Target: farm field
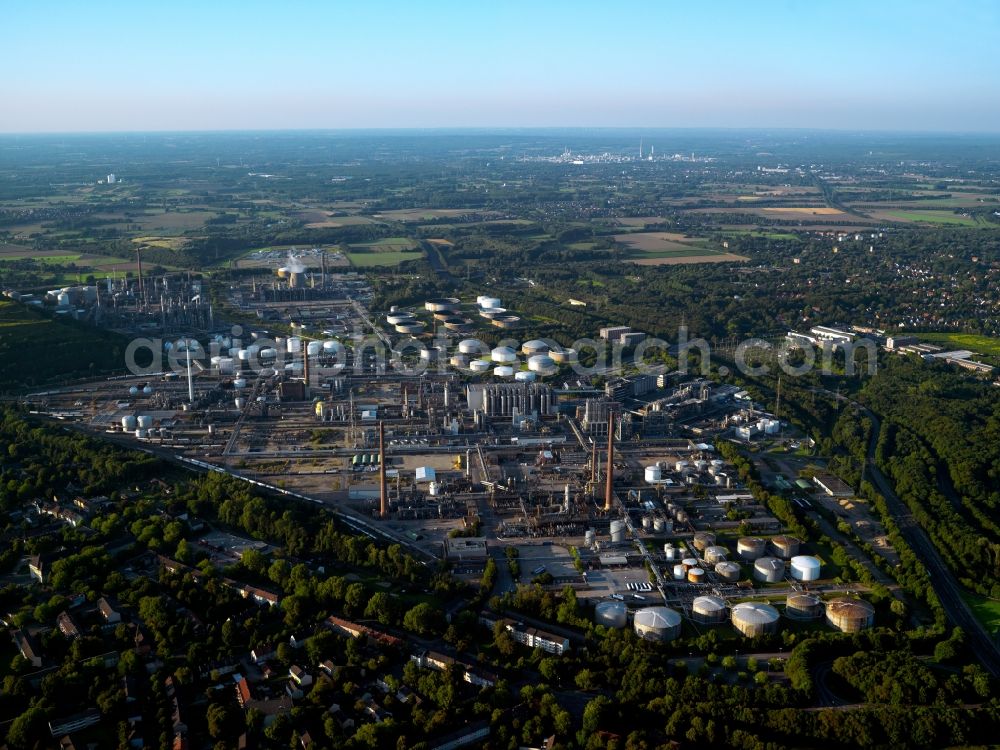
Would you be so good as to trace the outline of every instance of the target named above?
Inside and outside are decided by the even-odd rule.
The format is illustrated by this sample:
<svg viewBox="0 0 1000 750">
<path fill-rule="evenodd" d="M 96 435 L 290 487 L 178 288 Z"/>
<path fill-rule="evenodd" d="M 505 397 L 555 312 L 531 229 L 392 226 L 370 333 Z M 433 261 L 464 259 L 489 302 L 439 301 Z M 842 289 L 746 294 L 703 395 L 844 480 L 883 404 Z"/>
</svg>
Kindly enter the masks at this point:
<svg viewBox="0 0 1000 750">
<path fill-rule="evenodd" d="M 677 232 L 639 232 L 614 235 L 613 239 L 630 250 L 632 254 L 625 260 L 641 265 L 668 265 L 682 263 L 721 262 L 747 260 L 744 257 L 709 248 L 705 239 L 691 238 Z"/>
<path fill-rule="evenodd" d="M 872 217 L 877 219 L 901 222 L 926 223 L 963 226 L 970 227 L 985 226 L 973 218 L 955 214 L 948 211 L 937 211 L 929 210 L 925 211 L 885 209 L 872 211 L 870 213 Z"/>
<path fill-rule="evenodd" d="M 1000 601 L 990 599 L 967 592 L 963 592 L 962 596 L 975 615 L 983 624 L 989 632 L 996 633 L 1000 628 Z"/>
<path fill-rule="evenodd" d="M 306 223 L 306 229 L 334 228 L 372 224 L 377 222 L 368 217 L 355 215 L 339 215 L 331 211 L 315 210 L 299 211 L 295 216 Z"/>
<path fill-rule="evenodd" d="M 359 268 L 367 268 L 385 266 L 394 266 L 404 262 L 421 258 L 423 254 L 419 251 L 397 251 L 363 252 L 347 251 L 347 257 L 352 266 Z"/>
<path fill-rule="evenodd" d="M 417 208 L 415 209 L 402 209 L 390 210 L 379 213 L 373 214 L 374 217 L 399 222 L 421 222 L 444 218 L 457 218 L 479 212 L 472 209 L 439 209 Z"/>
<path fill-rule="evenodd" d="M 131 217 L 129 221 L 140 226 L 144 232 L 163 234 L 178 234 L 203 227 L 207 220 L 214 218 L 218 215 L 215 211 L 193 210 L 195 211 L 178 211 L 146 213 L 141 216 Z"/>
</svg>

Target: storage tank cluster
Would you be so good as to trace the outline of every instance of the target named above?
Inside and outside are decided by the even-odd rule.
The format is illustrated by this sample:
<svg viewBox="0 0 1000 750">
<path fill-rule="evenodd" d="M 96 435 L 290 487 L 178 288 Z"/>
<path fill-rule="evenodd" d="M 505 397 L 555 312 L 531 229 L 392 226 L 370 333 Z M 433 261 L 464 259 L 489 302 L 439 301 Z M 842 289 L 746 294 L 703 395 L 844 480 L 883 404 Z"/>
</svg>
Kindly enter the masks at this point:
<svg viewBox="0 0 1000 750">
<path fill-rule="evenodd" d="M 754 577 L 761 582 L 773 583 L 781 581 L 784 577 L 785 565 L 782 560 L 772 557 L 763 557 L 756 560 L 754 564 Z"/>
<path fill-rule="evenodd" d="M 823 602 L 819 597 L 812 594 L 804 593 L 792 593 L 786 598 L 785 611 L 786 617 L 793 619 L 806 619 L 804 620 L 816 619 L 822 616 L 824 612 Z"/>
<path fill-rule="evenodd" d="M 596 624 L 618 629 L 623 628 L 627 625 L 627 607 L 624 602 L 614 601 L 600 601 L 595 608 L 595 620 Z"/>
<path fill-rule="evenodd" d="M 794 580 L 805 581 L 814 581 L 820 578 L 821 567 L 822 563 L 817 557 L 804 555 L 798 555 L 790 559 L 790 570 L 791 576 Z"/>
<path fill-rule="evenodd" d="M 634 629 L 637 635 L 646 640 L 661 642 L 666 642 L 674 640 L 680 635 L 682 626 L 682 619 L 679 613 L 667 607 L 648 607 L 636 612 L 634 620 Z"/>
<path fill-rule="evenodd" d="M 538 339 L 534 339 L 523 343 L 521 347 L 521 352 L 528 357 L 541 354 L 549 354 L 551 348 L 549 344 L 542 340 Z"/>
<path fill-rule="evenodd" d="M 557 369 L 554 361 L 548 354 L 536 354 L 528 358 L 527 364 L 530 371 L 543 375 L 550 375 L 555 373 Z"/>
<path fill-rule="evenodd" d="M 735 605 L 732 610 L 731 621 L 735 628 L 746 637 L 752 637 L 775 633 L 779 628 L 779 613 L 775 608 L 768 604 L 753 602 L 743 602 Z"/>
<path fill-rule="evenodd" d="M 740 558 L 747 561 L 754 561 L 765 555 L 767 543 L 763 538 L 757 537 L 740 537 L 737 543 L 737 553 Z"/>
<path fill-rule="evenodd" d="M 704 569 L 696 566 L 688 569 L 687 574 L 687 579 L 689 582 L 698 584 L 705 582 L 706 573 Z"/>
<path fill-rule="evenodd" d="M 706 624 L 722 623 L 726 617 L 726 602 L 720 597 L 712 595 L 697 596 L 692 603 L 692 618 L 697 622 Z"/>
<path fill-rule="evenodd" d="M 829 601 L 826 605 L 826 620 L 830 625 L 843 632 L 857 632 L 871 628 L 874 624 L 875 614 L 873 605 L 864 600 L 843 597 Z"/>
</svg>

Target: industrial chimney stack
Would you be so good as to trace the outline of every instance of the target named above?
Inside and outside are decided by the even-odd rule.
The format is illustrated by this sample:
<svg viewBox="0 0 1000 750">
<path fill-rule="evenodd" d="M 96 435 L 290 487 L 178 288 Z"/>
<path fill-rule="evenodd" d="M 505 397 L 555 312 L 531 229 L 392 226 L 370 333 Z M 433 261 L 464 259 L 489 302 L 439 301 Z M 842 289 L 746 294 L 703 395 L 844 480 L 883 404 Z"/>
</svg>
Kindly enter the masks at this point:
<svg viewBox="0 0 1000 750">
<path fill-rule="evenodd" d="M 606 475 L 605 502 L 604 511 L 610 511 L 613 507 L 613 491 L 614 469 L 614 413 L 609 411 L 608 422 L 608 445 Z"/>
<path fill-rule="evenodd" d="M 386 477 L 386 465 L 384 441 L 384 423 L 380 420 L 379 425 L 379 464 L 380 486 L 380 517 L 384 519 L 388 517 L 388 497 Z"/>
</svg>

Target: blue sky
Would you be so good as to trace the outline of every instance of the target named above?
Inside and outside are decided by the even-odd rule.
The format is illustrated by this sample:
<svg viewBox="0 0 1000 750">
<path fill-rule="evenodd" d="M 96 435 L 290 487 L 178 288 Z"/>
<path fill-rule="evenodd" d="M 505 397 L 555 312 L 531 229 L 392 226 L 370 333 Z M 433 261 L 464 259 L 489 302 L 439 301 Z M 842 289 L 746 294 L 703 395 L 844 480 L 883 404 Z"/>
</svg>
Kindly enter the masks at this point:
<svg viewBox="0 0 1000 750">
<path fill-rule="evenodd" d="M 609 2 L 538 0 L 531 2 L 409 0 L 405 2 L 170 0 L 71 1 L 7 0 L 0 5 L 0 103 L 0 132 L 208 129 L 548 126 L 729 127 L 812 127 L 863 130 L 999 131 L 1000 124 L 1000 1 L 792 0 Z"/>
</svg>

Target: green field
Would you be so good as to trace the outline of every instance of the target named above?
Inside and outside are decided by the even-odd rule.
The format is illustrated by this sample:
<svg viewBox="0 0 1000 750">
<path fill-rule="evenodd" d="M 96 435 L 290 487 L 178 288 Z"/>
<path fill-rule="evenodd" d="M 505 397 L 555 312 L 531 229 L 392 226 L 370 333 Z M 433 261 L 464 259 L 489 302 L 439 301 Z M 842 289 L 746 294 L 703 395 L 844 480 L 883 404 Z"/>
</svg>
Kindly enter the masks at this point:
<svg viewBox="0 0 1000 750">
<path fill-rule="evenodd" d="M 394 266 L 406 261 L 422 258 L 422 253 L 418 251 L 392 251 L 358 252 L 349 251 L 345 254 L 353 267 L 364 268 L 386 266 Z"/>
<path fill-rule="evenodd" d="M 944 345 L 958 349 L 964 349 L 988 356 L 1000 357 L 1000 339 L 981 335 L 945 332 L 923 333 L 916 334 L 919 340 Z"/>
<path fill-rule="evenodd" d="M 989 632 L 993 633 L 1000 630 L 1000 601 L 990 599 L 963 591 L 962 596 L 975 615 L 983 624 Z"/>
<path fill-rule="evenodd" d="M 352 244 L 348 246 L 353 250 L 361 248 L 366 248 L 371 252 L 394 251 L 410 249 L 416 247 L 416 243 L 412 240 L 408 238 L 400 238 L 385 238 L 364 242 Z"/>
<path fill-rule="evenodd" d="M 974 218 L 957 215 L 950 212 L 936 211 L 919 211 L 889 210 L 884 212 L 887 216 L 901 220 L 975 227 L 981 225 Z"/>
</svg>

